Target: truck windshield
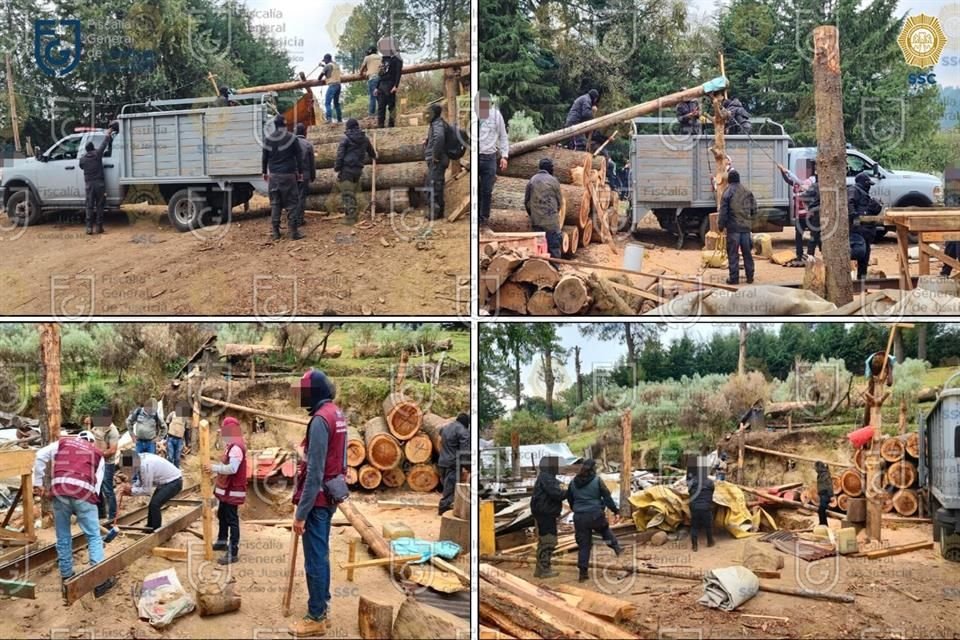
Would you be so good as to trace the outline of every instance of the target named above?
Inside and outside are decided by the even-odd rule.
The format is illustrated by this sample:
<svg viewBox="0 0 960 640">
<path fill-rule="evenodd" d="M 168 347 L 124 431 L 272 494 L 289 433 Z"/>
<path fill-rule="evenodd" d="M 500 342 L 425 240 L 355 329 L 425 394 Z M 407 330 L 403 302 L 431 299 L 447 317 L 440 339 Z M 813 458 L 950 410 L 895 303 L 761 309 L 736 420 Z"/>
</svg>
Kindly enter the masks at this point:
<svg viewBox="0 0 960 640">
<path fill-rule="evenodd" d="M 64 139 L 50 150 L 47 155 L 49 161 L 66 160 L 71 160 L 77 158 L 81 137 L 79 136 L 73 136 Z"/>
<path fill-rule="evenodd" d="M 852 154 L 847 154 L 847 176 L 855 176 L 862 172 L 872 173 L 875 163 L 868 158 Z"/>
</svg>

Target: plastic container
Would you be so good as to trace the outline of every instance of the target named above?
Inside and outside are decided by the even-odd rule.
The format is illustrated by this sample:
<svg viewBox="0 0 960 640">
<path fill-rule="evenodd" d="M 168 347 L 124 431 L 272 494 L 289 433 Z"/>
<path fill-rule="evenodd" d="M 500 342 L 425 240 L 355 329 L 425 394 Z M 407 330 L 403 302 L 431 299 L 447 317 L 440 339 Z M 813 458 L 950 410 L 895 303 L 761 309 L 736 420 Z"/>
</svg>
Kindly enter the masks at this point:
<svg viewBox="0 0 960 640">
<path fill-rule="evenodd" d="M 644 251 L 643 245 L 636 243 L 627 243 L 624 250 L 623 259 L 623 268 L 632 271 L 642 271 Z"/>
<path fill-rule="evenodd" d="M 856 529 L 852 527 L 838 529 L 836 536 L 836 540 L 838 553 L 845 554 L 854 553 L 858 551 L 858 547 Z"/>
</svg>

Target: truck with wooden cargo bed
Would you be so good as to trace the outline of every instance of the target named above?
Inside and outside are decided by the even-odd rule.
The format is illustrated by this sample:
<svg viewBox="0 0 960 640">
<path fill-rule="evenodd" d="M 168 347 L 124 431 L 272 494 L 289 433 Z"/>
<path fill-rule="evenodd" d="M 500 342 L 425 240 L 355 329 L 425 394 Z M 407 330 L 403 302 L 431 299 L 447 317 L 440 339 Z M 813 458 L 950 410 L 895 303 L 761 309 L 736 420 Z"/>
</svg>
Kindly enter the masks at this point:
<svg viewBox="0 0 960 640">
<path fill-rule="evenodd" d="M 268 189 L 261 172 L 262 141 L 274 112 L 274 92 L 232 96 L 236 106 L 213 107 L 214 97 L 154 101 L 125 105 L 115 121 L 118 132 L 103 159 L 107 210 L 117 210 L 124 201 L 137 202 L 146 197 L 156 204 L 166 204 L 170 223 L 180 232 L 227 219 L 233 207 L 247 203 L 255 191 L 265 195 Z M 0 204 L 12 223 L 19 226 L 37 224 L 54 212 L 83 210 L 85 203 L 84 177 L 78 163 L 88 142 L 98 146 L 110 132 L 105 129 L 81 129 L 57 141 L 45 151 L 35 149 L 35 157 L 14 161 L 0 168 Z"/>
<path fill-rule="evenodd" d="M 644 217 L 652 212 L 661 228 L 676 236 L 678 249 L 687 236 L 695 235 L 704 243 L 709 226 L 708 216 L 717 209 L 713 180 L 716 170 L 712 147 L 713 135 L 688 136 L 675 133 L 676 120 L 662 117 L 642 117 L 633 119 L 634 131 L 630 146 L 630 192 L 632 208 L 632 227 L 636 228 Z M 725 150 L 731 164 L 741 175 L 741 181 L 754 193 L 758 207 L 758 217 L 754 224 L 754 231 L 777 232 L 792 226 L 797 218 L 804 219 L 806 212 L 803 203 L 783 179 L 776 165 L 782 164 L 803 180 L 811 175 L 817 152 L 816 147 L 790 147 L 792 140 L 780 124 L 766 118 L 752 118 L 753 132 L 749 135 L 725 135 Z M 918 172 L 886 169 L 859 150 L 849 146 L 846 152 L 848 185 L 852 184 L 857 173 L 866 172 L 875 184 L 870 193 L 885 207 L 927 207 L 943 204 L 943 182 L 939 177 Z M 876 233 L 878 238 L 893 226 L 879 226 Z M 658 133 L 646 133 L 653 124 Z"/>
</svg>

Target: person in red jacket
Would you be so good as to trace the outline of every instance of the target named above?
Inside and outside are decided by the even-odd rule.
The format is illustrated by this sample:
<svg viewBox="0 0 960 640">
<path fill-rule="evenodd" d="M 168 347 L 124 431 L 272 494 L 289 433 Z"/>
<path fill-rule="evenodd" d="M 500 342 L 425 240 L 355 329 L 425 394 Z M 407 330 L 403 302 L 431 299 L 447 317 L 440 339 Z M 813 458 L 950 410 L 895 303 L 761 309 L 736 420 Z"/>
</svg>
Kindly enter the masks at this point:
<svg viewBox="0 0 960 640">
<path fill-rule="evenodd" d="M 323 372 L 311 369 L 302 376 L 299 387 L 300 403 L 308 412 L 311 417 L 302 443 L 303 457 L 298 464 L 293 499 L 296 509 L 293 529 L 302 539 L 305 572 L 308 590 L 308 612 L 303 619 L 289 626 L 291 633 L 297 637 L 313 637 L 325 634 L 328 626 L 328 611 L 330 596 L 329 540 L 331 521 L 336 505 L 327 493 L 326 483 L 346 471 L 347 421 L 342 411 L 334 403 L 335 387 Z"/>
<path fill-rule="evenodd" d="M 247 481 L 246 448 L 240 424 L 236 418 L 226 416 L 221 423 L 221 434 L 226 447 L 220 464 L 203 463 L 204 472 L 217 474 L 214 493 L 219 502 L 217 514 L 219 525 L 217 541 L 213 546 L 213 550 L 226 550 L 226 554 L 217 560 L 222 566 L 238 561 L 240 533 L 240 525 L 238 507 L 245 502 Z"/>
</svg>

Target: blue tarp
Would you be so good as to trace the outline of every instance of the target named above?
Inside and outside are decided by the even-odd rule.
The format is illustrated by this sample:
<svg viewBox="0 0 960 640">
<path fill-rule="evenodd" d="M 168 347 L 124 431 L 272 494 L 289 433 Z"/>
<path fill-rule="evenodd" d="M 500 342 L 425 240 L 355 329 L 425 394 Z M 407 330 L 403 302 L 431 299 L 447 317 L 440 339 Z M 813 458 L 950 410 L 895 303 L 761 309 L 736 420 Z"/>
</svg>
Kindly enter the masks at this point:
<svg viewBox="0 0 960 640">
<path fill-rule="evenodd" d="M 427 562 L 434 556 L 447 560 L 453 560 L 461 551 L 460 545 L 449 541 L 429 541 L 405 537 L 391 541 L 391 549 L 397 556 L 404 556 L 420 554 L 422 558 L 416 564 Z"/>
</svg>

